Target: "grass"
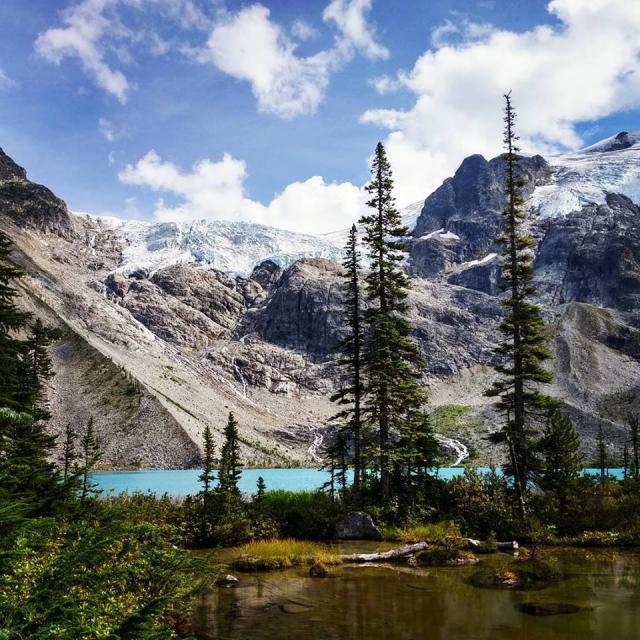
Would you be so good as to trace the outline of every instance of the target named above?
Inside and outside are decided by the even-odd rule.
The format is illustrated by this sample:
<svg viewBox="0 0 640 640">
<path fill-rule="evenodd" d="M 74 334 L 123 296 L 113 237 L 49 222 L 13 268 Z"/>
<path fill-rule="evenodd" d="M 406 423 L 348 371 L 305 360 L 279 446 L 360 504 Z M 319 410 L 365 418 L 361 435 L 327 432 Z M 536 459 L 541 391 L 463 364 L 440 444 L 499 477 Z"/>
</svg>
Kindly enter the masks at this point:
<svg viewBox="0 0 640 640">
<path fill-rule="evenodd" d="M 391 540 L 396 540 L 405 543 L 411 543 L 425 541 L 434 544 L 440 544 L 448 546 L 461 543 L 462 539 L 462 535 L 458 525 L 449 521 L 440 521 L 442 522 L 431 523 L 409 526 L 399 529 L 390 529 L 385 531 L 384 539 Z"/>
<path fill-rule="evenodd" d="M 307 541 L 286 538 L 282 539 L 261 540 L 248 543 L 236 548 L 232 560 L 232 565 L 235 569 L 245 571 L 261 571 L 290 568 L 296 566 L 319 564 L 326 565 L 332 565 L 341 563 L 341 557 L 327 546 Z"/>
</svg>

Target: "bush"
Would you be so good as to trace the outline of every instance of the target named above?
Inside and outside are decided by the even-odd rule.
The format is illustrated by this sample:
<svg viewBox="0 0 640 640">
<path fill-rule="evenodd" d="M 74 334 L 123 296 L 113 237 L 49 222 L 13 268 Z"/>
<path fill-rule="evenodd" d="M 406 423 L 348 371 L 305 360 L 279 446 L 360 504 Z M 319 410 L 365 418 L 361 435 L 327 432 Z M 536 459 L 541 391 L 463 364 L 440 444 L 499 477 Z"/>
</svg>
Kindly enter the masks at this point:
<svg viewBox="0 0 640 640">
<path fill-rule="evenodd" d="M 332 500 L 330 496 L 321 491 L 295 491 L 278 490 L 266 492 L 262 499 L 262 512 L 277 524 L 280 535 L 284 537 L 311 539 L 329 539 L 333 536 L 336 523 L 340 515 L 340 505 Z"/>
</svg>

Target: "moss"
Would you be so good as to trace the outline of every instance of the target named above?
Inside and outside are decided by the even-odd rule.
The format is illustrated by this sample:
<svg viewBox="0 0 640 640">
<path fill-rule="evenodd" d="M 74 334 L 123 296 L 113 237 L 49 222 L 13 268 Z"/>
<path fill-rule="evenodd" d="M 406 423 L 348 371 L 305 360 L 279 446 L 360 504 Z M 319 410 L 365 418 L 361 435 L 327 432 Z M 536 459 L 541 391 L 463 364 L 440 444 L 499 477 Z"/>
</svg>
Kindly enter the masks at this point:
<svg viewBox="0 0 640 640">
<path fill-rule="evenodd" d="M 233 555 L 231 564 L 238 571 L 264 571 L 285 569 L 297 566 L 312 565 L 320 565 L 324 566 L 337 564 L 341 563 L 341 557 L 326 546 L 304 541 L 287 538 L 256 541 L 237 547 Z"/>
</svg>

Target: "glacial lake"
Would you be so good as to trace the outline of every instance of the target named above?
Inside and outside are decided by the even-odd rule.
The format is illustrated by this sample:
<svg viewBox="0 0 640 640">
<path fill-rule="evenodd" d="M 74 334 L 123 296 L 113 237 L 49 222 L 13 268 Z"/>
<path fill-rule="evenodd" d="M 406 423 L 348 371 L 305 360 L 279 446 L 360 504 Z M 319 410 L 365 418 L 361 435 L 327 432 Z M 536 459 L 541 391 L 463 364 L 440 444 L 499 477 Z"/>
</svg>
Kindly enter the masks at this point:
<svg viewBox="0 0 640 640">
<path fill-rule="evenodd" d="M 98 488 L 106 494 L 115 493 L 151 492 L 159 495 L 165 493 L 176 496 L 184 496 L 197 493 L 200 489 L 198 480 L 201 470 L 197 469 L 185 470 L 151 470 L 95 472 L 92 477 Z M 258 477 L 262 476 L 265 481 L 267 490 L 283 489 L 290 490 L 311 490 L 321 488 L 329 479 L 328 472 L 315 468 L 270 468 L 266 469 L 243 469 L 239 487 L 242 492 L 255 493 Z M 438 470 L 439 477 L 449 479 L 464 472 L 464 467 L 445 467 Z M 618 478 L 622 476 L 622 469 L 610 469 L 609 474 Z M 600 472 L 595 469 L 586 469 L 585 473 L 596 474 Z M 490 469 L 481 467 L 478 471 L 487 471 Z"/>
<path fill-rule="evenodd" d="M 632 550 L 544 549 L 544 558 L 562 572 L 562 580 L 543 589 L 525 591 L 478 588 L 469 580 L 477 572 L 495 572 L 509 566 L 513 559 L 505 554 L 481 556 L 479 565 L 458 567 L 417 567 L 382 565 L 366 567 L 345 565 L 334 568 L 329 578 L 309 578 L 308 568 L 260 574 L 235 573 L 241 582 L 235 589 L 214 588 L 197 598 L 193 615 L 193 633 L 198 640 L 273 640 L 281 638 L 308 640 L 632 640 L 640 637 L 640 554 Z M 555 615 L 531 615 L 532 611 L 552 612 L 559 605 L 569 610 Z"/>
</svg>

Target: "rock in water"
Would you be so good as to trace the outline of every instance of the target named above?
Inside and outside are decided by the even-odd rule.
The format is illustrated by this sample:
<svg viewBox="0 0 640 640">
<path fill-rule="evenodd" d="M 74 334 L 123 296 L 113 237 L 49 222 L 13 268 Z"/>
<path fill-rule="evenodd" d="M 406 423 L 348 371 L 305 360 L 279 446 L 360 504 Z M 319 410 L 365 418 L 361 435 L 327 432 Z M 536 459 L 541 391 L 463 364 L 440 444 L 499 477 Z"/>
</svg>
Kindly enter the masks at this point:
<svg viewBox="0 0 640 640">
<path fill-rule="evenodd" d="M 238 578 L 230 574 L 228 574 L 219 578 L 215 581 L 215 585 L 219 587 L 225 588 L 229 588 L 238 586 L 239 582 Z"/>
<path fill-rule="evenodd" d="M 381 531 L 374 522 L 370 515 L 364 512 L 351 512 L 347 514 L 337 523 L 335 537 L 339 539 L 382 540 L 382 535 Z"/>
<path fill-rule="evenodd" d="M 326 568 L 322 563 L 316 562 L 310 568 L 309 573 L 310 577 L 315 578 L 326 578 L 329 574 Z"/>
</svg>

